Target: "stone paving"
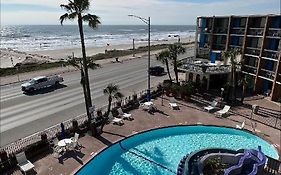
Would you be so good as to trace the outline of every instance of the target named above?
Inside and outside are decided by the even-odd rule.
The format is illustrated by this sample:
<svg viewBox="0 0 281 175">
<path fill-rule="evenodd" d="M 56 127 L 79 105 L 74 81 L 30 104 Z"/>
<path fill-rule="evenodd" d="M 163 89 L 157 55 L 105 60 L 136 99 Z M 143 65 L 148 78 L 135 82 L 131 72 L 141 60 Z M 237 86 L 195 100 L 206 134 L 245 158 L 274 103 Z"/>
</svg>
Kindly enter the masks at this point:
<svg viewBox="0 0 281 175">
<path fill-rule="evenodd" d="M 203 111 L 201 106 L 193 102 L 176 101 L 180 106 L 180 110 L 172 110 L 167 103 L 175 99 L 171 97 L 165 97 L 163 101 L 163 105 L 161 104 L 162 100 L 161 97 L 153 101 L 160 112 L 158 112 L 151 114 L 141 109 L 137 109 L 130 112 L 134 116 L 135 120 L 131 121 L 126 121 L 123 126 L 114 125 L 110 124 L 105 126 L 103 134 L 97 138 L 92 137 L 87 134 L 78 139 L 83 146 L 82 150 L 76 154 L 72 153 L 68 153 L 58 158 L 55 154 L 51 153 L 45 156 L 35 158 L 31 160 L 35 165 L 35 169 L 37 174 L 49 175 L 72 174 L 82 166 L 97 153 L 103 149 L 117 141 L 135 133 L 153 128 L 174 125 L 192 125 L 196 124 L 211 125 L 234 127 L 238 124 L 240 124 L 246 119 L 242 116 L 233 114 L 226 118 L 217 118 L 214 114 Z M 265 139 L 269 142 L 275 145 L 280 155 L 281 155 L 280 142 L 281 131 L 259 123 L 257 123 L 256 134 Z M 248 100 L 247 103 L 252 103 L 254 104 L 259 103 L 269 108 L 278 109 L 279 105 L 263 99 L 253 100 Z M 247 118 L 245 129 L 252 132 L 251 121 Z M 19 170 L 15 169 L 7 174 L 21 174 Z M 241 109 L 244 113 L 248 109 L 241 108 L 237 109 L 233 109 L 238 113 Z"/>
</svg>

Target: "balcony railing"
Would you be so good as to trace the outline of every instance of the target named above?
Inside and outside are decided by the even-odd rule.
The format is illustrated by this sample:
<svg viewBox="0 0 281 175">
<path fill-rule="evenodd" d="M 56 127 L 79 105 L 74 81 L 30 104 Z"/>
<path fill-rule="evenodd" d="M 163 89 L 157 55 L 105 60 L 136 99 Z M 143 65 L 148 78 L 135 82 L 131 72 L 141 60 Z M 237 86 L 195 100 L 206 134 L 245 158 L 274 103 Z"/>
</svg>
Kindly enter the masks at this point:
<svg viewBox="0 0 281 175">
<path fill-rule="evenodd" d="M 281 29 L 271 28 L 270 27 L 267 33 L 267 36 L 271 37 L 275 37 L 280 38 L 281 36 Z"/>
<path fill-rule="evenodd" d="M 264 69 L 261 69 L 259 73 L 259 75 L 269 79 L 274 80 L 275 76 L 275 72 Z"/>
<path fill-rule="evenodd" d="M 257 68 L 252 66 L 246 65 L 245 64 L 242 68 L 242 71 L 245 72 L 250 73 L 255 75 L 257 72 Z"/>
<path fill-rule="evenodd" d="M 259 36 L 263 36 L 263 33 L 264 29 L 252 28 L 250 28 L 247 34 L 248 35 Z"/>
<path fill-rule="evenodd" d="M 264 51 L 262 55 L 264 57 L 273 59 L 278 61 L 278 55 L 277 51 L 275 51 L 264 49 Z"/>
<path fill-rule="evenodd" d="M 231 29 L 231 34 L 242 35 L 246 34 L 245 33 L 245 29 L 241 28 L 235 28 Z"/>
<path fill-rule="evenodd" d="M 260 49 L 258 48 L 247 47 L 247 48 L 245 52 L 247 54 L 258 56 L 259 56 L 260 52 Z"/>
</svg>

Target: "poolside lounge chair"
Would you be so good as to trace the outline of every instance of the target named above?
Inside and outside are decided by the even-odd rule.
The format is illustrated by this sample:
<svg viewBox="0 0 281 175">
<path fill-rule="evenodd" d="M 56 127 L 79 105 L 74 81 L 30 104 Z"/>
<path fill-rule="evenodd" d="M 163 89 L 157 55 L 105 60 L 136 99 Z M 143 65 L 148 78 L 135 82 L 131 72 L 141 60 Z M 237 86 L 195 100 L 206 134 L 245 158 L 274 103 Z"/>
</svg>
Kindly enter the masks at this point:
<svg viewBox="0 0 281 175">
<path fill-rule="evenodd" d="M 119 114 L 120 117 L 124 119 L 131 120 L 135 119 L 134 118 L 133 119 L 132 114 L 126 113 L 123 112 L 121 108 L 118 108 L 117 110 Z"/>
<path fill-rule="evenodd" d="M 242 129 L 246 126 L 245 125 L 246 120 L 244 120 L 241 125 L 236 125 L 236 128 L 238 129 Z"/>
<path fill-rule="evenodd" d="M 179 110 L 180 109 L 176 102 L 170 102 L 169 104 L 172 109 L 175 110 Z"/>
<path fill-rule="evenodd" d="M 223 109 L 216 112 L 216 115 L 220 117 L 222 117 L 227 114 L 230 109 L 230 106 L 226 105 L 225 105 Z"/>
<path fill-rule="evenodd" d="M 108 117 L 110 118 L 108 119 L 110 123 L 111 123 L 119 125 L 123 125 L 124 123 L 122 118 L 119 118 L 113 117 L 112 113 L 110 112 Z"/>
<path fill-rule="evenodd" d="M 28 161 L 24 152 L 20 152 L 22 153 L 16 154 L 16 159 L 18 163 L 17 165 L 20 167 L 21 171 L 25 172 L 23 173 L 26 174 L 26 172 L 31 170 L 34 169 L 34 166 L 29 160 Z"/>
<path fill-rule="evenodd" d="M 204 107 L 204 110 L 207 110 L 209 112 L 214 109 L 215 109 L 218 103 L 217 101 L 213 101 L 211 104 L 211 105 Z"/>
<path fill-rule="evenodd" d="M 82 146 L 83 145 L 78 142 L 79 134 L 77 133 L 75 133 L 74 137 L 71 138 L 72 142 L 73 149 L 74 148 L 78 148 L 79 150 Z"/>
</svg>

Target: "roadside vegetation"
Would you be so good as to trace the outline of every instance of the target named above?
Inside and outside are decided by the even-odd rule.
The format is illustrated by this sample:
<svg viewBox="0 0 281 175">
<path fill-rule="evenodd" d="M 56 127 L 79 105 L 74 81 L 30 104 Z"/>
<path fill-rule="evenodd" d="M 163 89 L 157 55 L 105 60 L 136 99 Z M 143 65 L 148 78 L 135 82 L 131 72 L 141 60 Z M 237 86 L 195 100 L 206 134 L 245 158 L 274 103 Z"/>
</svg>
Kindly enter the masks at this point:
<svg viewBox="0 0 281 175">
<path fill-rule="evenodd" d="M 69 62 L 65 61 L 59 61 L 57 62 L 49 63 L 35 64 L 37 63 L 31 64 L 18 64 L 14 67 L 6 68 L 0 68 L 0 77 L 8 76 L 11 75 L 15 75 L 18 73 L 23 73 L 35 71 L 44 70 L 53 68 L 57 68 L 62 66 L 66 66 L 70 65 Z M 93 60 L 95 60 L 93 61 L 99 60 L 119 57 L 131 55 L 134 53 L 136 53 L 134 54 L 146 52 L 148 49 L 149 48 L 147 46 L 139 47 L 134 50 L 133 49 L 123 50 L 109 50 L 105 53 L 100 53 L 93 56 L 86 57 Z M 169 44 L 155 44 L 157 45 L 152 45 L 151 48 L 152 51 L 166 49 L 169 47 Z M 190 43 L 182 43 L 183 46 L 186 45 L 194 43 L 192 42 Z"/>
</svg>

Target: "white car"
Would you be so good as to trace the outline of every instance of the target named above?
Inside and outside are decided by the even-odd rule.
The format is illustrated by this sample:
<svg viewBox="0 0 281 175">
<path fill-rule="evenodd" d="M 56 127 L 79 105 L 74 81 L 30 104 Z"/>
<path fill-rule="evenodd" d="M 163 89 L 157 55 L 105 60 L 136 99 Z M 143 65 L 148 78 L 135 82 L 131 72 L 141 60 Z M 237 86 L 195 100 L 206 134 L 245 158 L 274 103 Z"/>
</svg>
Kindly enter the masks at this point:
<svg viewBox="0 0 281 175">
<path fill-rule="evenodd" d="M 32 92 L 36 90 L 59 85 L 59 83 L 64 81 L 63 78 L 63 77 L 56 75 L 48 77 L 44 76 L 42 76 L 36 77 L 27 82 L 22 84 L 21 87 L 23 92 Z"/>
</svg>

